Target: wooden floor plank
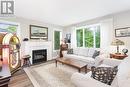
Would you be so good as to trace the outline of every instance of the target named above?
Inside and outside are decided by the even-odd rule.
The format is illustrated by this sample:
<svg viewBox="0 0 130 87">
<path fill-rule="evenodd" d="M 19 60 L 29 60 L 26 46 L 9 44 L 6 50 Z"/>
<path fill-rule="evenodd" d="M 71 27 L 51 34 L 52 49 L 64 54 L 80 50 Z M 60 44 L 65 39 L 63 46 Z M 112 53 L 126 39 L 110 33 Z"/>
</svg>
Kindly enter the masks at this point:
<svg viewBox="0 0 130 87">
<path fill-rule="evenodd" d="M 9 85 L 9 87 L 34 87 L 30 80 L 26 74 L 23 70 L 19 70 L 19 71 L 12 75 Z"/>
</svg>

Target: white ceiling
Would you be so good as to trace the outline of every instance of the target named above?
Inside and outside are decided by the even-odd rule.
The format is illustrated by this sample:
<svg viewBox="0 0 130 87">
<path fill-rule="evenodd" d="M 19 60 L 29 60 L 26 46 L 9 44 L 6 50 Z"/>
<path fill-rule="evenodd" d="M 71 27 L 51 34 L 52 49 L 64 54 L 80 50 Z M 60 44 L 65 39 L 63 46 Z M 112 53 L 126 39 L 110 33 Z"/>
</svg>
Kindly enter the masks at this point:
<svg viewBox="0 0 130 87">
<path fill-rule="evenodd" d="M 16 16 L 22 17 L 35 20 L 41 21 L 53 24 L 62 25 L 60 26 L 65 26 L 81 22 L 87 20 L 93 19 L 94 18 L 99 17 L 110 14 L 130 9 L 130 0 L 16 0 L 15 3 L 15 10 Z"/>
</svg>

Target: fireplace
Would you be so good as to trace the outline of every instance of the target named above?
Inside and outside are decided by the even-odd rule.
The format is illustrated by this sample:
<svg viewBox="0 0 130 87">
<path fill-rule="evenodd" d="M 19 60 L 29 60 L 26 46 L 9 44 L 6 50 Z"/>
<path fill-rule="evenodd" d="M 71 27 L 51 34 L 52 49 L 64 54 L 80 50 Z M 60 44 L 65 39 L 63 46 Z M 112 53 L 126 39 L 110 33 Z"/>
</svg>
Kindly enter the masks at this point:
<svg viewBox="0 0 130 87">
<path fill-rule="evenodd" d="M 39 50 L 33 50 L 32 53 L 32 60 L 33 64 L 39 63 L 47 61 L 47 50 L 45 49 L 41 49 Z"/>
</svg>

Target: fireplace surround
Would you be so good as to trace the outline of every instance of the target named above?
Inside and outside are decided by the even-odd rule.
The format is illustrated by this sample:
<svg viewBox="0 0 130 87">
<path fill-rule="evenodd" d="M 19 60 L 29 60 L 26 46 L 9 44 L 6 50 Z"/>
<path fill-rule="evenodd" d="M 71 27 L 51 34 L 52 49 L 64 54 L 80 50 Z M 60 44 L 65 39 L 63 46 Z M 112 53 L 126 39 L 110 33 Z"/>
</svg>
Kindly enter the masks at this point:
<svg viewBox="0 0 130 87">
<path fill-rule="evenodd" d="M 31 56 L 30 61 L 32 65 L 33 63 L 33 57 L 32 59 L 33 55 L 32 57 L 33 52 L 32 54 L 33 50 L 37 50 L 46 49 L 47 51 L 47 61 L 50 60 L 52 60 L 53 59 L 52 54 L 52 42 L 50 41 L 26 41 L 24 42 L 23 43 L 23 50 L 25 51 L 22 51 L 22 54 L 26 55 L 30 55 Z"/>
</svg>

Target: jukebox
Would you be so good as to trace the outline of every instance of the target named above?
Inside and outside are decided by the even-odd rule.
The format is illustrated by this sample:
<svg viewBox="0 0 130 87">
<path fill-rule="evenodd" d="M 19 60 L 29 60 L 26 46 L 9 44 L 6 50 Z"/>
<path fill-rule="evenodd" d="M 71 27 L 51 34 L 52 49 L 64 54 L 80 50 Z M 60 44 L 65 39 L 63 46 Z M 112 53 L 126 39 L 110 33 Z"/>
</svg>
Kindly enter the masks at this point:
<svg viewBox="0 0 130 87">
<path fill-rule="evenodd" d="M 20 57 L 20 42 L 18 37 L 17 36 L 10 33 L 6 34 L 1 34 L 0 32 L 0 57 L 2 62 L 8 64 L 10 69 L 11 73 L 13 73 L 21 66 Z"/>
</svg>

